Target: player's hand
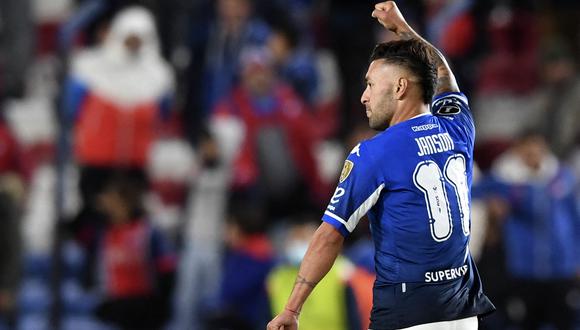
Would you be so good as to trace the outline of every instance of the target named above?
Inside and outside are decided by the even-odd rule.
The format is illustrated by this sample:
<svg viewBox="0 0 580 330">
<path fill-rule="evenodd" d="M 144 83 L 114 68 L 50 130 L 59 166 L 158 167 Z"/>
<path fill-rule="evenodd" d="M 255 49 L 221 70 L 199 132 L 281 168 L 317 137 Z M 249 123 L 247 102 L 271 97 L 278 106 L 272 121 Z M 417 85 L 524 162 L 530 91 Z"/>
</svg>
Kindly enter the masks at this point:
<svg viewBox="0 0 580 330">
<path fill-rule="evenodd" d="M 298 315 L 288 310 L 284 310 L 283 312 L 276 316 L 273 320 L 269 322 L 267 326 L 267 330 L 298 330 Z"/>
<path fill-rule="evenodd" d="M 400 30 L 408 27 L 408 25 L 400 11 L 394 1 L 384 1 L 386 2 L 377 3 L 372 13 L 372 17 L 376 18 L 385 28 L 395 33 L 401 32 Z"/>
</svg>

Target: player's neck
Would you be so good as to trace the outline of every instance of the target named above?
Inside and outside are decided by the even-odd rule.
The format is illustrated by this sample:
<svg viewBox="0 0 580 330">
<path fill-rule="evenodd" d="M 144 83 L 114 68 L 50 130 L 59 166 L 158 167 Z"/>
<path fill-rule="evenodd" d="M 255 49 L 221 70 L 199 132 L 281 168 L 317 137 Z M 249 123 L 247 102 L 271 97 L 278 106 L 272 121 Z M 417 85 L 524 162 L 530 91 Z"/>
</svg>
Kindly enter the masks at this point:
<svg viewBox="0 0 580 330">
<path fill-rule="evenodd" d="M 429 113 L 428 106 L 422 103 L 409 103 L 405 104 L 402 104 L 400 108 L 394 114 L 391 121 L 390 126 L 392 126 L 410 119 L 422 114 Z"/>
</svg>

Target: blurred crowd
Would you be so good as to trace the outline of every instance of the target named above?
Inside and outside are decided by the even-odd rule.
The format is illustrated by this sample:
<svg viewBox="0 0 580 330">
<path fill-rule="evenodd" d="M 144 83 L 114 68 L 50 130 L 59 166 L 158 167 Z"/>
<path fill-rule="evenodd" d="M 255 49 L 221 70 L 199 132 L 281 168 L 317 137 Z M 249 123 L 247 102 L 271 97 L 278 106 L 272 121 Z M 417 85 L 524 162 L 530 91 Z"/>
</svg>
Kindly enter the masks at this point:
<svg viewBox="0 0 580 330">
<path fill-rule="evenodd" d="M 319 0 L 1 0 L 0 5 L 0 329 L 263 329 L 271 317 L 281 311 L 294 283 L 299 264 L 335 186 L 344 157 L 361 140 L 373 136 L 359 102 L 370 51 L 375 44 L 394 38 L 369 17 L 375 1 Z M 480 269 L 485 290 L 499 310 L 480 325 L 485 329 L 580 328 L 580 70 L 580 4 L 572 0 L 545 1 L 401 0 L 397 3 L 412 25 L 442 50 L 451 62 L 463 92 L 469 97 L 477 128 L 475 158 L 478 168 L 472 191 L 472 231 L 470 247 Z M 346 240 L 344 252 L 305 305 L 300 320 L 301 329 L 367 329 L 374 275 L 373 247 L 367 226 L 362 225 Z"/>
</svg>

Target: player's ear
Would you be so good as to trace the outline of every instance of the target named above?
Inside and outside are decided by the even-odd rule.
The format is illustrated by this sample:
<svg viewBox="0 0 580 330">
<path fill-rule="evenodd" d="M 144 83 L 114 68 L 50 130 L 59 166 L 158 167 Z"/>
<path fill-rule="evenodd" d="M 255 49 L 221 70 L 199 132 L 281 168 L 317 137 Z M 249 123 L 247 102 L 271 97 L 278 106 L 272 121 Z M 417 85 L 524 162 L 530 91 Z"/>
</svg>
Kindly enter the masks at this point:
<svg viewBox="0 0 580 330">
<path fill-rule="evenodd" d="M 401 100 L 405 94 L 407 90 L 409 83 L 409 81 L 404 77 L 399 77 L 396 82 L 395 87 L 395 97 L 397 100 Z"/>
</svg>

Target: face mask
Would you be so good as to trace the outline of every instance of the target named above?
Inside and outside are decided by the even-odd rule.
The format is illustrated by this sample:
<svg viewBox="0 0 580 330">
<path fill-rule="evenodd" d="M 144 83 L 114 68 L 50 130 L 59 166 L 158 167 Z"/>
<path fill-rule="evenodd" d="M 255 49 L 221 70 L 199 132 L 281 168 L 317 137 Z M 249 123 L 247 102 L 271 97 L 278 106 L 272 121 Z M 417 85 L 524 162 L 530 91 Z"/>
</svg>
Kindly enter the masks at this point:
<svg viewBox="0 0 580 330">
<path fill-rule="evenodd" d="M 306 241 L 297 240 L 289 243 L 285 251 L 285 255 L 286 259 L 290 264 L 298 266 L 301 262 L 305 255 L 308 248 L 308 242 Z"/>
</svg>

